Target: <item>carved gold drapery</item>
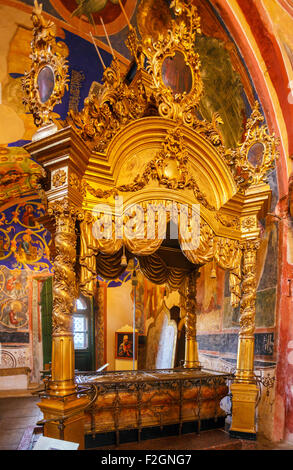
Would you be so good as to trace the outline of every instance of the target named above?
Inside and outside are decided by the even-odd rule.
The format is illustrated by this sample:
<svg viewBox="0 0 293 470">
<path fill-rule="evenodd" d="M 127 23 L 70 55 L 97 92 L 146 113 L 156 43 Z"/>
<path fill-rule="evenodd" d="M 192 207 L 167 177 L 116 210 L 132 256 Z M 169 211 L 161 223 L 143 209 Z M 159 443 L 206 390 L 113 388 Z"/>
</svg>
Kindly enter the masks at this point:
<svg viewBox="0 0 293 470">
<path fill-rule="evenodd" d="M 230 278 L 231 304 L 234 308 L 238 306 L 241 296 L 241 290 L 240 286 L 241 282 L 241 261 L 242 253 L 240 243 L 236 240 L 214 236 L 212 229 L 206 223 L 201 223 L 198 248 L 193 250 L 185 250 L 182 248 L 183 253 L 191 263 L 201 265 L 211 261 L 214 259 L 221 269 L 230 270 Z M 181 235 L 179 235 L 180 244 L 182 245 Z"/>
<path fill-rule="evenodd" d="M 96 236 L 95 225 L 98 221 L 100 230 L 101 221 L 105 214 L 96 217 L 89 212 L 85 212 L 83 220 L 80 225 L 80 290 L 85 295 L 92 295 L 94 288 L 97 272 L 109 279 L 116 279 L 125 269 L 120 265 L 123 244 L 128 252 L 138 257 L 145 274 L 152 282 L 159 283 L 168 282 L 172 288 L 178 288 L 183 279 L 183 273 L 179 270 L 167 268 L 162 261 L 154 255 L 161 245 L 163 241 L 164 234 L 159 234 L 158 217 L 153 219 L 151 227 L 153 231 L 152 238 L 148 237 L 146 220 L 148 215 L 145 204 L 144 217 L 138 218 L 135 228 L 135 238 L 133 238 L 133 231 L 129 225 L 129 215 L 124 218 L 120 225 L 123 225 L 123 234 L 115 216 L 109 216 L 108 223 L 104 219 L 104 235 L 109 238 L 100 238 Z M 230 271 L 231 304 L 234 308 L 239 304 L 241 276 L 241 259 L 242 253 L 239 241 L 215 236 L 213 230 L 203 220 L 189 216 L 188 223 L 186 217 L 180 214 L 178 221 L 178 239 L 183 253 L 192 264 L 202 265 L 214 259 L 221 268 Z M 166 223 L 170 221 L 171 215 L 167 213 Z M 158 205 L 167 205 L 167 201 Z M 200 224 L 197 231 L 195 224 Z M 116 238 L 118 232 L 121 238 Z M 149 257 L 148 261 L 142 257 Z"/>
<path fill-rule="evenodd" d="M 179 268 L 172 267 L 168 267 L 160 257 L 156 253 L 146 257 L 138 257 L 140 268 L 144 275 L 152 282 L 159 285 L 163 284 L 168 283 L 171 289 L 178 289 L 182 284 L 184 280 L 186 275 L 185 271 Z"/>
</svg>

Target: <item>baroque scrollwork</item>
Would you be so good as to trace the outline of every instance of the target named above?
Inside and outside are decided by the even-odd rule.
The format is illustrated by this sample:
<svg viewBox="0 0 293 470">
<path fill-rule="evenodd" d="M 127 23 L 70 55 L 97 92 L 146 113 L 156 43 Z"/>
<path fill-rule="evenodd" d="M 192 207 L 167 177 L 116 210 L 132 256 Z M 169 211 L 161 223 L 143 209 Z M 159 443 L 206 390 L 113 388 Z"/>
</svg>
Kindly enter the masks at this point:
<svg viewBox="0 0 293 470">
<path fill-rule="evenodd" d="M 135 87 L 127 86 L 121 75 L 120 66 L 118 60 L 114 57 L 111 66 L 104 71 L 103 79 L 104 85 L 99 94 L 90 94 L 84 103 L 84 107 L 82 111 L 77 113 L 71 110 L 67 119 L 67 123 L 72 125 L 80 136 L 92 146 L 93 150 L 100 152 L 104 152 L 110 141 L 120 129 L 131 121 L 142 117 L 145 115 L 148 105 L 145 88 L 141 80 L 137 81 Z"/>
<path fill-rule="evenodd" d="M 22 82 L 24 93 L 23 101 L 33 116 L 36 127 L 49 124 L 53 121 L 51 115 L 56 104 L 60 103 L 66 89 L 68 80 L 67 76 L 68 66 L 66 60 L 57 47 L 56 39 L 56 28 L 53 22 L 45 20 L 42 14 L 42 6 L 35 0 L 32 14 L 33 30 L 33 38 L 31 44 L 31 70 L 25 73 Z M 42 82 L 39 83 L 41 75 L 42 74 Z"/>
<path fill-rule="evenodd" d="M 255 317 L 256 285 L 256 261 L 257 251 L 260 245 L 260 241 L 257 239 L 244 242 L 242 247 L 243 251 L 242 280 L 242 295 L 240 307 L 240 330 L 239 337 L 253 337 L 255 326 Z"/>
<path fill-rule="evenodd" d="M 185 318 L 186 338 L 192 340 L 196 340 L 196 317 L 197 313 L 196 290 L 196 282 L 199 275 L 198 271 L 194 271 L 188 275 L 187 279 L 186 290 L 185 305 L 185 309 L 186 313 Z"/>
<path fill-rule="evenodd" d="M 225 214 L 217 213 L 215 217 L 222 225 L 226 227 L 235 229 L 236 230 L 240 230 L 240 222 L 239 217 L 233 217 L 229 215 Z"/>
<path fill-rule="evenodd" d="M 62 170 L 64 169 L 58 169 L 52 176 L 52 185 L 57 188 L 62 186 L 66 183 L 67 179 L 67 176 L 66 171 Z"/>
<path fill-rule="evenodd" d="M 134 192 L 142 189 L 152 180 L 157 180 L 159 184 L 169 189 L 189 189 L 193 191 L 194 195 L 198 202 L 211 211 L 217 210 L 208 201 L 205 195 L 200 189 L 195 179 L 190 173 L 188 165 L 189 154 L 184 144 L 183 137 L 180 126 L 168 131 L 165 141 L 162 146 L 162 148 L 150 162 L 146 165 L 142 175 L 137 175 L 132 183 L 111 188 L 110 190 L 95 189 L 85 182 L 85 187 L 89 193 L 98 198 L 107 198 L 116 195 L 120 192 Z"/>
<path fill-rule="evenodd" d="M 245 137 L 243 143 L 239 144 L 237 149 L 232 149 L 222 150 L 223 155 L 231 170 L 240 192 L 244 192 L 249 186 L 259 184 L 266 181 L 267 174 L 272 170 L 279 155 L 277 149 L 279 141 L 274 134 L 270 135 L 267 126 L 263 124 L 264 118 L 260 111 L 260 104 L 256 101 L 253 111 L 246 124 Z"/>
<path fill-rule="evenodd" d="M 77 297 L 77 290 L 75 270 L 76 256 L 76 240 L 75 223 L 80 211 L 77 207 L 73 205 L 66 199 L 49 204 L 48 215 L 54 217 L 56 226 L 55 239 L 55 243 L 56 255 L 54 261 L 53 305 L 52 319 L 53 327 L 53 335 L 61 335 L 72 334 L 72 317 L 74 302 Z"/>
<path fill-rule="evenodd" d="M 180 119 L 183 122 L 190 125 L 192 120 L 192 113 L 199 101 L 203 90 L 203 86 L 200 74 L 200 62 L 199 55 L 195 52 L 194 47 L 196 35 L 201 33 L 200 24 L 200 17 L 198 16 L 196 7 L 190 4 L 187 6 L 187 2 L 175 1 L 170 6 L 174 8 L 175 15 L 181 19 L 173 22 L 171 28 L 166 35 L 160 34 L 156 42 L 152 42 L 148 37 L 144 40 L 143 47 L 144 52 L 148 60 L 148 65 L 147 69 L 153 79 L 153 89 L 155 98 L 157 102 L 159 114 L 164 117 L 176 120 Z M 184 58 L 185 64 L 189 70 L 191 75 L 191 90 L 176 92 L 170 86 L 165 86 L 162 70 L 165 59 L 174 57 L 177 53 L 181 54 Z"/>
</svg>

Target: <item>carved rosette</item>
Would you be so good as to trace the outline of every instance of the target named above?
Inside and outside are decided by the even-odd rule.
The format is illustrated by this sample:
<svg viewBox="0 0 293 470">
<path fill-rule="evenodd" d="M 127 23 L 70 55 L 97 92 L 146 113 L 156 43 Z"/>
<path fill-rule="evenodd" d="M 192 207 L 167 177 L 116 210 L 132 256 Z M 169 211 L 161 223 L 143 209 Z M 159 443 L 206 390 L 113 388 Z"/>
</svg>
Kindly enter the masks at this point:
<svg viewBox="0 0 293 470">
<path fill-rule="evenodd" d="M 239 338 L 253 338 L 255 327 L 255 313 L 256 309 L 255 305 L 256 299 L 256 261 L 257 251 L 260 245 L 260 241 L 258 240 L 250 240 L 244 243 L 243 247 L 242 282 L 242 296 L 240 308 L 240 327 Z"/>
<path fill-rule="evenodd" d="M 56 225 L 55 240 L 55 244 L 56 254 L 54 262 L 53 304 L 52 320 L 53 324 L 53 336 L 68 335 L 72 335 L 72 315 L 74 307 L 74 302 L 77 296 L 77 290 L 75 270 L 76 256 L 76 240 L 75 223 L 80 210 L 71 204 L 66 200 L 51 203 L 48 209 L 49 215 L 54 217 Z"/>
</svg>

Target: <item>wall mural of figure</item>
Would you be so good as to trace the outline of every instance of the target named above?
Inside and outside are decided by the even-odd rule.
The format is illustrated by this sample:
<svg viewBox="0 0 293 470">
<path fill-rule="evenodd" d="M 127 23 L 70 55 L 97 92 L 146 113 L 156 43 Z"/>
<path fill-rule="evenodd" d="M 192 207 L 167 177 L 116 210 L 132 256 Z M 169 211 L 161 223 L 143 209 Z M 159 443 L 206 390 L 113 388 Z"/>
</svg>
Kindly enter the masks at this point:
<svg viewBox="0 0 293 470">
<path fill-rule="evenodd" d="M 132 358 L 133 354 L 132 342 L 129 339 L 129 335 L 123 335 L 123 339 L 119 346 L 118 351 L 118 357 L 131 358 Z"/>
<path fill-rule="evenodd" d="M 5 266 L 1 266 L 0 268 L 2 283 L 1 281 L 0 300 L 0 332 L 4 330 L 8 331 L 17 329 L 23 331 L 28 331 L 28 284 L 27 273 L 21 270 L 16 270 L 10 271 Z"/>
<path fill-rule="evenodd" d="M 35 226 L 35 222 L 34 209 L 32 205 L 30 204 L 29 204 L 25 206 L 25 209 L 23 214 L 20 220 L 26 226 L 33 227 Z"/>
</svg>

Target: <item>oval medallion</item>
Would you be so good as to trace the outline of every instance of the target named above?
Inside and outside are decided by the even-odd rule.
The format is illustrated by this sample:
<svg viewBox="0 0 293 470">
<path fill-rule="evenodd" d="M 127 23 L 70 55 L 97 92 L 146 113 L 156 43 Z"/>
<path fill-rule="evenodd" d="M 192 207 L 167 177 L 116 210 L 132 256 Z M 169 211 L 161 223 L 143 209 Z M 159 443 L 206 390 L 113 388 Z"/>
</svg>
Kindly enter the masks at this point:
<svg viewBox="0 0 293 470">
<path fill-rule="evenodd" d="M 183 94 L 185 91 L 188 95 L 192 88 L 192 73 L 190 68 L 185 62 L 185 57 L 180 51 L 176 51 L 173 57 L 170 56 L 165 59 L 162 65 L 162 78 L 163 82 L 166 86 L 171 88 L 174 94 Z"/>
<path fill-rule="evenodd" d="M 259 167 L 261 166 L 263 162 L 264 150 L 264 146 L 261 142 L 257 142 L 251 146 L 248 152 L 247 157 L 248 160 L 251 165 L 255 168 Z"/>
<path fill-rule="evenodd" d="M 40 71 L 38 75 L 37 82 L 39 90 L 40 101 L 43 103 L 47 102 L 52 94 L 54 87 L 55 83 L 55 79 L 53 71 L 50 66 L 44 66 Z"/>
</svg>

